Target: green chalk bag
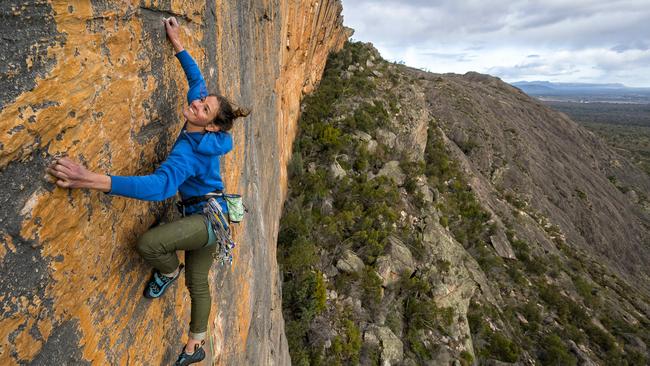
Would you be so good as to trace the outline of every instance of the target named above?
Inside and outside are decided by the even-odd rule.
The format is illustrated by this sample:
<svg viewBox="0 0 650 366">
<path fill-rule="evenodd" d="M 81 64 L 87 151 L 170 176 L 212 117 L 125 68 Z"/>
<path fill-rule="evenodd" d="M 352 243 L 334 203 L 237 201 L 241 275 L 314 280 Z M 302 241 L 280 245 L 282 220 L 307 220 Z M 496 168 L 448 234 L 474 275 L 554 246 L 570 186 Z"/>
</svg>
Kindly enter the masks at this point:
<svg viewBox="0 0 650 366">
<path fill-rule="evenodd" d="M 227 204 L 229 220 L 234 223 L 238 223 L 242 221 L 247 210 L 243 203 L 242 196 L 237 194 L 224 194 L 223 197 Z"/>
</svg>

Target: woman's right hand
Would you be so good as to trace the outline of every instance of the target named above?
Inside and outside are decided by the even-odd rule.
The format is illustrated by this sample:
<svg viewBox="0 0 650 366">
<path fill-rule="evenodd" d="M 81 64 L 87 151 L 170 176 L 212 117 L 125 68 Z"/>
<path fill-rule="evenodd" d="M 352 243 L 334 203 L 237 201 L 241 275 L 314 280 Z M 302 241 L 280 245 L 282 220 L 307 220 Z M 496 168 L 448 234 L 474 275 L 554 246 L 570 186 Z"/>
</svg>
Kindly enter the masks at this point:
<svg viewBox="0 0 650 366">
<path fill-rule="evenodd" d="M 184 48 L 180 40 L 180 26 L 174 16 L 169 18 L 163 18 L 163 22 L 165 26 L 167 36 L 172 44 L 174 48 L 176 53 L 181 52 Z"/>
<path fill-rule="evenodd" d="M 55 160 L 47 169 L 47 172 L 56 178 L 56 183 L 59 187 L 66 188 L 85 188 L 96 189 L 105 192 L 109 192 L 111 189 L 111 178 L 107 175 L 95 173 L 90 171 L 80 164 L 73 161 L 65 157 Z"/>
</svg>

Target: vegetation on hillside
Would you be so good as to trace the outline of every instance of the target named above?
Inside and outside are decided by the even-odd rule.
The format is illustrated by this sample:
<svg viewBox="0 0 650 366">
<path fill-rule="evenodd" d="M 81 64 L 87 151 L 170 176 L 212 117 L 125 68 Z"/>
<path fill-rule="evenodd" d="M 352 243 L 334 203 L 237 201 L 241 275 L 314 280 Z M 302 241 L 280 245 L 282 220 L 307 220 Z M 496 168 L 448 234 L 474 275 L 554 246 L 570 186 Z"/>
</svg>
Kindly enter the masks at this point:
<svg viewBox="0 0 650 366">
<path fill-rule="evenodd" d="M 543 103 L 554 109 L 567 114 L 574 120 L 581 123 L 591 123 L 615 125 L 628 126 L 641 126 L 650 127 L 650 104 L 612 103 L 586 103 L 564 102 L 554 102 L 548 101 Z"/>
<path fill-rule="evenodd" d="M 436 216 L 480 267 L 493 290 L 501 294 L 502 303 L 493 304 L 479 292 L 472 298 L 467 315 L 473 346 L 473 353 L 466 349 L 453 355 L 462 364 L 482 363 L 490 359 L 511 362 L 531 359 L 542 365 L 579 365 L 581 351 L 590 358 L 608 365 L 641 365 L 648 361 L 640 344 L 650 344 L 650 325 L 639 304 L 650 304 L 648 298 L 635 298 L 636 292 L 604 267 L 564 241 L 559 229 L 529 207 L 523 198 L 511 193 L 504 197 L 516 212 L 521 211 L 534 218 L 555 242 L 559 254 L 548 254 L 536 244 L 519 238 L 510 220 L 503 217 L 507 238 L 515 252 L 517 260 L 505 260 L 496 254 L 489 241 L 497 226 L 483 208 L 447 149 L 442 131 L 435 118 L 429 122 L 426 148 L 423 158 L 415 161 L 380 143 L 372 149 L 359 132 L 373 136 L 378 129 L 390 128 L 390 118 L 396 118 L 401 101 L 391 86 L 416 82 L 398 68 L 378 58 L 371 48 L 361 43 L 347 43 L 341 52 L 330 57 L 319 89 L 305 99 L 289 171 L 289 194 L 281 221 L 278 242 L 278 258 L 283 278 L 283 310 L 292 363 L 296 365 L 321 365 L 380 364 L 382 347 L 363 334 L 373 326 L 386 326 L 402 341 L 404 357 L 419 365 L 435 358 L 439 345 L 429 339 L 448 336 L 450 328 L 463 317 L 453 309 L 440 306 L 435 299 L 436 288 L 444 276 L 453 276 L 454 268 L 461 265 L 436 258 L 429 253 L 415 227 L 400 218 L 402 211 L 419 217 Z M 386 254 L 391 238 L 402 241 L 418 261 L 417 270 L 402 273 L 396 284 L 384 286 L 378 272 L 379 259 Z M 401 187 L 390 177 L 377 175 L 379 168 L 396 159 L 407 176 Z M 363 263 L 359 271 L 343 272 L 332 269 L 347 251 L 357 254 Z M 415 178 L 425 176 L 428 188 L 435 193 L 433 203 L 426 200 Z M 339 166 L 344 173 L 336 176 L 332 166 Z"/>
</svg>

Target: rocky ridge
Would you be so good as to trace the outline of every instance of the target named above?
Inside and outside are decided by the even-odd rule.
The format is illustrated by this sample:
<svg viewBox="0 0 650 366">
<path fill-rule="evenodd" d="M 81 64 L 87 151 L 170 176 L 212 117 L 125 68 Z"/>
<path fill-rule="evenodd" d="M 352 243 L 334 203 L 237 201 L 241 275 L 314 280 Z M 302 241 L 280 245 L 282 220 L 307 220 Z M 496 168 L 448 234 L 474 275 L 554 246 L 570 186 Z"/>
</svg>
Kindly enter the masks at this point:
<svg viewBox="0 0 650 366">
<path fill-rule="evenodd" d="M 150 302 L 140 296 L 150 270 L 133 249 L 136 238 L 152 225 L 165 219 L 172 202 L 146 203 L 92 192 L 59 190 L 43 178 L 46 164 L 55 156 L 66 154 L 94 170 L 124 175 L 148 174 L 165 158 L 182 125 L 181 107 L 185 102 L 186 82 L 161 25 L 161 17 L 176 16 L 181 25 L 183 44 L 199 63 L 211 91 L 216 91 L 253 110 L 253 114 L 233 130 L 235 149 L 221 162 L 228 191 L 242 193 L 251 210 L 245 223 L 236 228 L 237 250 L 232 268 L 213 267 L 213 306 L 210 324 L 210 357 L 216 365 L 290 364 L 280 307 L 280 291 L 275 256 L 275 240 L 286 178 L 286 167 L 302 95 L 319 82 L 328 52 L 341 46 L 351 33 L 342 26 L 340 1 L 258 1 L 250 2 L 184 1 L 143 1 L 129 2 L 106 0 L 75 2 L 37 1 L 11 1 L 0 2 L 0 46 L 0 131 L 0 205 L 0 306 L 0 364 L 169 364 L 175 359 L 189 319 L 189 300 L 184 286 L 176 285 L 163 301 Z"/>
<path fill-rule="evenodd" d="M 292 361 L 296 364 L 456 365 L 485 364 L 603 364 L 645 364 L 648 359 L 650 300 L 647 285 L 648 219 L 643 196 L 623 194 L 620 185 L 637 192 L 647 192 L 650 179 L 578 125 L 495 78 L 479 74 L 437 75 L 385 62 L 371 45 L 351 43 L 329 61 L 319 88 L 303 104 L 303 114 L 289 169 L 291 176 L 278 242 L 278 259 L 283 275 L 283 306 Z M 615 175 L 618 187 L 607 177 Z"/>
</svg>

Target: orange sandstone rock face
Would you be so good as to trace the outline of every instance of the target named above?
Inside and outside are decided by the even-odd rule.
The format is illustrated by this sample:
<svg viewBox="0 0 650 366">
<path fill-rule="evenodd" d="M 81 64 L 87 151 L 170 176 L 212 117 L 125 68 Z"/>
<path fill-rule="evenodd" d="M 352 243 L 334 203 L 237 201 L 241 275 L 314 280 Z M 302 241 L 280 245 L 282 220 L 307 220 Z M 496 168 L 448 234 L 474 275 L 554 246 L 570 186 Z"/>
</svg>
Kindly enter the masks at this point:
<svg viewBox="0 0 650 366">
<path fill-rule="evenodd" d="M 98 0 L 87 2 L 40 1 L 27 6 L 17 1 L 1 2 L 0 13 L 7 22 L 1 25 L 3 54 L 0 58 L 0 259 L 0 308 L 0 364 L 171 364 L 185 339 L 189 320 L 189 295 L 180 280 L 163 299 L 148 301 L 140 295 L 151 270 L 133 250 L 137 237 L 167 214 L 171 202 L 149 203 L 87 191 L 70 191 L 57 188 L 44 179 L 44 169 L 53 156 L 65 154 L 95 170 L 120 175 L 138 175 L 150 173 L 166 156 L 182 126 L 181 110 L 187 89 L 182 72 L 166 39 L 160 18 L 175 15 L 182 25 L 184 45 L 201 66 L 211 91 L 218 92 L 253 110 L 252 115 L 233 129 L 236 149 L 223 160 L 223 171 L 228 191 L 243 193 L 250 211 L 245 221 L 234 230 L 238 244 L 232 268 L 212 267 L 213 308 L 210 324 L 211 359 L 218 365 L 290 364 L 281 314 L 280 284 L 275 256 L 275 239 L 286 187 L 286 168 L 296 127 L 300 97 L 317 85 L 329 51 L 339 48 L 350 34 L 343 28 L 339 1 L 269 1 L 239 2 L 178 0 L 141 2 Z"/>
</svg>

